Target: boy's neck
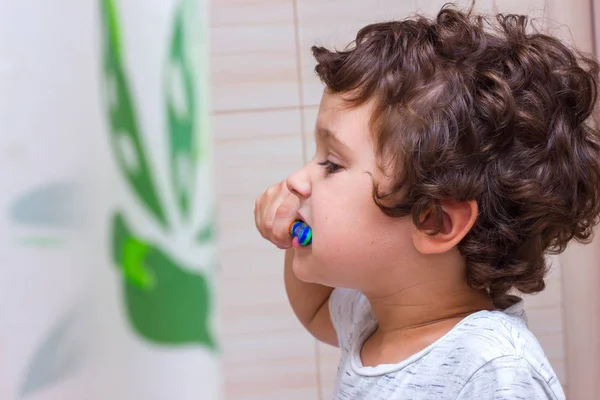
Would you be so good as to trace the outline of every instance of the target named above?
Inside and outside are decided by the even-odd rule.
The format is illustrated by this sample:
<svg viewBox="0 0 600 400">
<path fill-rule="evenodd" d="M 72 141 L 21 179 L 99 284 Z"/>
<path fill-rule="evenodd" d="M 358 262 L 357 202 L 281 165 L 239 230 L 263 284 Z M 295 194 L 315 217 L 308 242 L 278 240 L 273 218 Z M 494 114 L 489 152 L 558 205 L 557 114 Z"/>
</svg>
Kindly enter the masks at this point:
<svg viewBox="0 0 600 400">
<path fill-rule="evenodd" d="M 468 285 L 465 274 L 466 266 L 461 258 L 454 259 L 438 260 L 432 263 L 423 263 L 412 268 L 390 269 L 384 281 L 376 283 L 372 291 L 363 292 L 370 301 L 372 311 L 378 322 L 378 332 L 383 333 L 389 331 L 405 331 L 415 328 L 433 325 L 438 323 L 455 319 L 461 319 L 472 313 L 483 310 L 494 310 L 494 305 L 488 291 L 475 289 Z M 397 271 L 403 271 L 403 277 L 397 276 Z"/>
<path fill-rule="evenodd" d="M 380 297 L 366 295 L 370 302 L 372 311 L 378 322 L 378 330 L 380 334 L 405 331 L 421 328 L 452 320 L 461 319 L 472 313 L 483 310 L 493 310 L 494 308 L 492 300 L 487 292 L 473 289 L 467 286 L 460 288 L 442 290 L 436 284 L 430 285 L 421 285 L 405 289 L 399 292 Z"/>
<path fill-rule="evenodd" d="M 493 304 L 488 294 L 483 291 L 478 291 L 470 288 L 442 291 L 436 284 L 430 287 L 414 286 L 392 295 L 380 297 L 367 296 L 371 303 L 372 310 L 378 322 L 377 328 L 363 345 L 360 352 L 361 363 L 365 366 L 375 366 L 381 364 L 394 364 L 406 359 L 432 344 L 449 331 L 461 320 L 470 314 L 483 310 L 493 310 Z"/>
</svg>

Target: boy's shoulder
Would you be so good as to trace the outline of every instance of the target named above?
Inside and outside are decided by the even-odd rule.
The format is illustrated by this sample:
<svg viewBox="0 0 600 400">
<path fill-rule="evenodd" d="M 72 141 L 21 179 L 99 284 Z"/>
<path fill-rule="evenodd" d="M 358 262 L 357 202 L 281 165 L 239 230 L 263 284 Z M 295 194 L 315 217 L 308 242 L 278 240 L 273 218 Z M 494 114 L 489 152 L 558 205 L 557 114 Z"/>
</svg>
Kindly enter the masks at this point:
<svg viewBox="0 0 600 400">
<path fill-rule="evenodd" d="M 451 358 L 464 361 L 468 360 L 473 366 L 480 367 L 496 360 L 504 358 L 519 359 L 529 364 L 535 371 L 543 371 L 548 361 L 541 345 L 535 336 L 528 328 L 526 315 L 522 300 L 505 310 L 483 311 L 472 314 L 459 323 L 444 337 L 440 340 L 434 351 L 438 350 Z"/>
<path fill-rule="evenodd" d="M 471 315 L 455 326 L 430 352 L 430 366 L 439 365 L 438 372 L 450 376 L 460 376 L 467 386 L 462 391 L 464 398 L 470 398 L 471 393 L 504 391 L 513 394 L 512 390 L 524 389 L 532 399 L 564 399 L 564 394 L 559 381 L 540 343 L 533 333 L 529 330 L 522 300 L 509 308 L 501 311 L 482 311 Z"/>
</svg>

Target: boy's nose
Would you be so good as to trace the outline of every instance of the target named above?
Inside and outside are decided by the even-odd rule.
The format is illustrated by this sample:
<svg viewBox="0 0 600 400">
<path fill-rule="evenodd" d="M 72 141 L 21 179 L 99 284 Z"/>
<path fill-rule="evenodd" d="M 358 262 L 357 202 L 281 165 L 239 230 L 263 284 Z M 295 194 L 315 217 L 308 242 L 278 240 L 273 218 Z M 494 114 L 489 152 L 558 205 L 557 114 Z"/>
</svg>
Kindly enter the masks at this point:
<svg viewBox="0 0 600 400">
<path fill-rule="evenodd" d="M 311 193 L 311 186 L 308 174 L 307 173 L 306 166 L 302 168 L 297 170 L 290 175 L 286 180 L 286 184 L 289 191 L 301 199 L 305 199 L 309 197 Z"/>
</svg>

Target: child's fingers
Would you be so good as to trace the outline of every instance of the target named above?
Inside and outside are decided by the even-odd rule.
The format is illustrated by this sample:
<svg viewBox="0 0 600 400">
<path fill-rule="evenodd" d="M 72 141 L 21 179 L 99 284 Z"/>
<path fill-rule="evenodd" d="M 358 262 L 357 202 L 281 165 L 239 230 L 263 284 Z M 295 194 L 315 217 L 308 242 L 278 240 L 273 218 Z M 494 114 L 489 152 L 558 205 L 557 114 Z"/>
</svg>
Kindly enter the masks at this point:
<svg viewBox="0 0 600 400">
<path fill-rule="evenodd" d="M 255 204 L 254 211 L 255 225 L 260 234 L 264 237 L 263 229 L 262 228 L 262 195 L 256 199 Z"/>
<path fill-rule="evenodd" d="M 283 224 L 279 219 L 282 218 L 289 220 L 291 215 L 295 215 L 297 207 L 297 199 L 287 189 L 284 182 L 271 186 L 260 196 L 256 199 L 254 212 L 255 224 L 261 235 L 266 239 L 272 242 L 277 246 L 281 248 L 289 248 L 291 245 L 291 239 L 288 234 L 286 235 L 287 230 L 292 221 L 288 222 L 288 227 L 284 229 Z"/>
<path fill-rule="evenodd" d="M 298 199 L 294 196 L 290 194 L 279 206 L 276 212 L 272 230 L 275 244 L 281 248 L 289 248 L 292 244 L 292 238 L 289 232 L 290 225 L 293 223 L 296 217 L 298 206 Z"/>
</svg>

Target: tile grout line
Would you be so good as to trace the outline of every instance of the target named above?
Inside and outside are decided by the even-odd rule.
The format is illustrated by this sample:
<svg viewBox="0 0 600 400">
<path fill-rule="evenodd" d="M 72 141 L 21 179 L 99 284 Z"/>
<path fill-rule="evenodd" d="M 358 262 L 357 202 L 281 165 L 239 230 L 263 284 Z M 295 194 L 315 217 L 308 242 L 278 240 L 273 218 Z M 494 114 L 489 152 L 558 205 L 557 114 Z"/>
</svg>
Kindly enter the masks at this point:
<svg viewBox="0 0 600 400">
<path fill-rule="evenodd" d="M 236 114 L 259 113 L 264 113 L 282 111 L 303 110 L 318 109 L 319 105 L 302 105 L 300 106 L 279 106 L 259 108 L 235 109 L 219 110 L 215 110 L 211 111 L 209 115 L 211 116 L 232 115 Z"/>
<path fill-rule="evenodd" d="M 302 73 L 301 52 L 299 24 L 297 0 L 292 0 L 293 10 L 296 59 L 297 78 L 298 84 L 299 104 L 300 106 L 298 110 L 300 114 L 301 140 L 303 164 L 307 162 L 307 152 L 305 134 L 304 95 Z M 321 379 L 320 356 L 318 341 L 314 340 L 315 365 L 316 369 L 317 399 L 322 400 L 322 384 Z"/>
<path fill-rule="evenodd" d="M 316 376 L 318 393 L 318 400 L 323 400 L 323 391 L 321 375 L 321 363 L 320 356 L 319 343 L 317 339 L 314 340 L 315 344 L 315 350 L 316 372 Z"/>
<path fill-rule="evenodd" d="M 568 343 L 568 336 L 569 334 L 566 323 L 566 317 L 565 313 L 567 304 L 565 297 L 564 299 L 565 291 L 565 283 L 563 274 L 564 272 L 562 261 L 559 257 L 555 257 L 558 262 L 561 270 L 560 283 L 561 296 L 562 300 L 560 308 L 560 314 L 562 338 L 563 356 L 563 360 L 565 367 L 565 376 L 563 377 L 568 383 L 570 374 L 571 376 L 571 371 L 569 371 L 569 365 L 568 360 L 569 356 L 568 352 L 569 348 Z"/>
<path fill-rule="evenodd" d="M 307 160 L 307 152 L 305 136 L 304 104 L 304 95 L 302 74 L 301 51 L 300 38 L 298 9 L 297 0 L 292 0 L 294 27 L 294 35 L 296 58 L 296 64 L 298 88 L 299 106 L 301 135 L 300 134 L 302 149 L 302 166 Z"/>
</svg>

